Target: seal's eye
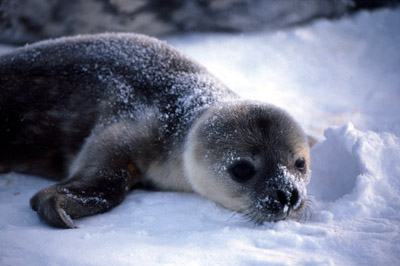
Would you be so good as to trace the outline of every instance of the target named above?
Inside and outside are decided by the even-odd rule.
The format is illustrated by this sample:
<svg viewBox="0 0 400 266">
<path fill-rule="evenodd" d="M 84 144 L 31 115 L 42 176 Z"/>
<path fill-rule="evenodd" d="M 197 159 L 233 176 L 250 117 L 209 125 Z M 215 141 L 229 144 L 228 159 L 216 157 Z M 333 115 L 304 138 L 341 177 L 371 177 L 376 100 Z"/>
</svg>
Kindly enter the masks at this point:
<svg viewBox="0 0 400 266">
<path fill-rule="evenodd" d="M 250 162 L 246 161 L 239 161 L 230 166 L 228 170 L 233 180 L 239 183 L 243 183 L 247 181 L 253 177 L 256 171 L 255 171 L 254 167 Z"/>
<path fill-rule="evenodd" d="M 303 171 L 305 170 L 306 163 L 304 158 L 300 158 L 296 160 L 295 165 L 295 166 L 298 170 Z"/>
</svg>

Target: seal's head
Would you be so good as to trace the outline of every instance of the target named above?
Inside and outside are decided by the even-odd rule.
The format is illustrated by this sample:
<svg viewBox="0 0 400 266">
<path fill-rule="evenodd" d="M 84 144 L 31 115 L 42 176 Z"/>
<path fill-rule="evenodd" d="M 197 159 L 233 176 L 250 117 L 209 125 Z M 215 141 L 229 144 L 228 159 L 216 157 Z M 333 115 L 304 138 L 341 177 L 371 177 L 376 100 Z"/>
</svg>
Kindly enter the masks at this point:
<svg viewBox="0 0 400 266">
<path fill-rule="evenodd" d="M 306 136 L 293 118 L 284 111 L 271 105 L 248 102 L 241 102 L 212 107 L 204 113 L 193 126 L 187 138 L 184 159 L 185 172 L 194 191 L 221 204 L 230 209 L 244 213 L 257 223 L 282 220 L 288 217 L 299 217 L 305 206 L 306 198 L 306 190 L 305 186 L 309 181 L 310 174 L 309 167 L 309 147 Z"/>
</svg>

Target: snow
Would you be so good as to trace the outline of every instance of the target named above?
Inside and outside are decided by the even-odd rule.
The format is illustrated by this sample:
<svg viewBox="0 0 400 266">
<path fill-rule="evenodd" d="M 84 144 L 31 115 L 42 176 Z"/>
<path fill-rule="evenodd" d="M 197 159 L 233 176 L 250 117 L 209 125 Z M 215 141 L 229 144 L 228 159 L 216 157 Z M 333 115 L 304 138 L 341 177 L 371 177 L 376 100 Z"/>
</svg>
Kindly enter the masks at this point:
<svg viewBox="0 0 400 266">
<path fill-rule="evenodd" d="M 289 111 L 301 124 L 307 132 L 321 141 L 311 149 L 312 177 L 307 189 L 313 200 L 311 217 L 304 222 L 284 221 L 256 226 L 241 216 L 197 195 L 184 193 L 136 191 L 130 194 L 120 206 L 107 213 L 75 221 L 79 229 L 64 230 L 52 228 L 42 223 L 28 205 L 30 197 L 39 190 L 54 183 L 45 179 L 11 173 L 0 176 L 0 265 L 399 265 L 400 261 L 400 104 L 400 8 L 363 13 L 336 21 L 320 20 L 312 24 L 273 33 L 262 33 L 247 35 L 189 35 L 170 38 L 168 42 L 178 47 L 203 64 L 226 84 L 245 98 L 263 100 L 278 105 Z M 0 51 L 10 49 L 1 45 Z"/>
</svg>

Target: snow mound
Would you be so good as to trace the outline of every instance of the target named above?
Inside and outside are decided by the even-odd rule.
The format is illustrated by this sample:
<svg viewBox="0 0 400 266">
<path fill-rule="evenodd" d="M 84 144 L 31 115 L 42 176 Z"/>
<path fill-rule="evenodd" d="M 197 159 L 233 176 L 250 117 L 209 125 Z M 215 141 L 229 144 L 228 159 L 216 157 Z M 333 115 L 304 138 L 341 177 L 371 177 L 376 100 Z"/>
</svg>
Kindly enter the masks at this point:
<svg viewBox="0 0 400 266">
<path fill-rule="evenodd" d="M 348 219 L 352 217 L 363 218 L 372 218 L 381 217 L 399 219 L 398 211 L 400 207 L 400 168 L 397 162 L 400 160 L 400 140 L 393 134 L 388 133 L 362 132 L 355 129 L 351 123 L 342 127 L 330 128 L 325 131 L 326 140 L 318 144 L 312 149 L 311 156 L 313 176 L 308 187 L 309 193 L 314 195 L 317 202 L 321 202 L 321 206 L 329 210 L 335 219 Z"/>
</svg>

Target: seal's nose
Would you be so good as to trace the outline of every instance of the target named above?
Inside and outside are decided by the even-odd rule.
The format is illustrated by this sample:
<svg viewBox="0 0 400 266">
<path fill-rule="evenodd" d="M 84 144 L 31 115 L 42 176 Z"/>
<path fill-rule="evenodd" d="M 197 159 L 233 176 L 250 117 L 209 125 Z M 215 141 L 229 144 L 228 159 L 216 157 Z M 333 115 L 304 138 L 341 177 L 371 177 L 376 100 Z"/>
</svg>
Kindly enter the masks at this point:
<svg viewBox="0 0 400 266">
<path fill-rule="evenodd" d="M 289 207 L 293 207 L 298 203 L 299 199 L 299 193 L 297 189 L 296 188 L 291 191 L 286 191 L 278 190 L 277 193 L 277 198 L 280 203 L 284 206 L 288 204 L 289 204 Z"/>
<path fill-rule="evenodd" d="M 290 202 L 290 207 L 292 207 L 296 206 L 299 200 L 299 193 L 297 189 L 296 188 L 292 191 L 291 195 L 290 200 L 289 204 Z"/>
</svg>

